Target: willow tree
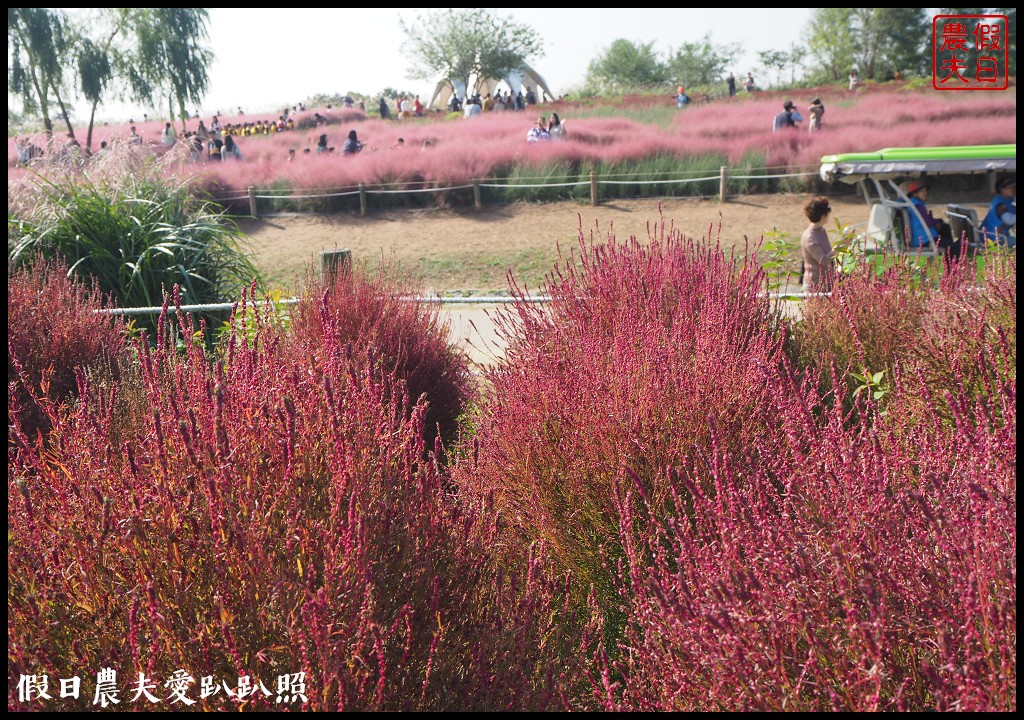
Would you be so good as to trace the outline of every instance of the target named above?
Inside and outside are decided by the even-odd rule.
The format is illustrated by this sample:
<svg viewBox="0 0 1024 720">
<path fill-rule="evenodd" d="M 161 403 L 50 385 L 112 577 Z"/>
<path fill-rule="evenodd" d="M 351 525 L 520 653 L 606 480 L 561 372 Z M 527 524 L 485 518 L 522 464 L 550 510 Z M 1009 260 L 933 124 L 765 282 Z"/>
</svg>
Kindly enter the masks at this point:
<svg viewBox="0 0 1024 720">
<path fill-rule="evenodd" d="M 135 50 L 136 64 L 127 70 L 134 99 L 158 106 L 166 102 L 169 118 L 180 118 L 183 128 L 188 117 L 187 106 L 198 106 L 209 85 L 208 69 L 214 54 L 201 44 L 208 39 L 207 24 L 210 16 L 205 8 L 143 8 L 138 11 L 134 29 L 137 42 Z"/>
<path fill-rule="evenodd" d="M 410 79 L 428 80 L 440 77 L 453 84 L 460 83 L 469 90 L 471 77 L 504 79 L 512 72 L 523 68 L 528 58 L 542 54 L 543 43 L 538 34 L 530 26 L 497 16 L 487 9 L 474 8 L 470 9 L 453 9 L 425 16 L 418 16 L 416 23 L 408 24 L 400 18 L 400 26 L 409 39 L 409 48 L 414 68 L 409 74 Z"/>
<path fill-rule="evenodd" d="M 48 136 L 52 137 L 53 127 L 51 116 L 51 105 L 57 105 L 61 107 L 67 121 L 66 104 L 63 100 L 64 67 L 70 59 L 71 47 L 68 36 L 68 21 L 62 11 L 46 8 L 8 8 L 9 93 L 20 95 L 23 101 L 25 114 L 38 114 L 41 118 Z"/>
<path fill-rule="evenodd" d="M 75 28 L 74 57 L 76 76 L 76 88 L 79 94 L 89 105 L 89 115 L 85 146 L 90 149 L 97 110 L 102 103 L 111 97 L 123 99 L 125 94 L 122 88 L 128 84 L 119 82 L 127 76 L 126 68 L 133 63 L 128 59 L 131 49 L 128 29 L 134 25 L 136 16 L 139 10 L 131 8 L 97 8 L 80 14 Z"/>
</svg>

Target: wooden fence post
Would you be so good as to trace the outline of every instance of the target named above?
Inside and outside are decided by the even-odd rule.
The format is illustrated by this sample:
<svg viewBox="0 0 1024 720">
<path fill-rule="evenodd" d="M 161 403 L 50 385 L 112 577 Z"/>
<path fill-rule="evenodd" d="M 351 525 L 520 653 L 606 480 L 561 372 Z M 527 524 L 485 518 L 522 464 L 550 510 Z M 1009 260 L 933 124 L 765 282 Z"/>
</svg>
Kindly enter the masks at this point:
<svg viewBox="0 0 1024 720">
<path fill-rule="evenodd" d="M 481 195 L 480 182 L 478 178 L 473 178 L 472 182 L 473 188 L 474 207 L 478 210 L 482 208 L 482 202 Z"/>
<path fill-rule="evenodd" d="M 365 217 L 367 208 L 366 201 L 365 183 L 361 182 L 359 184 L 359 192 L 360 214 Z"/>
<path fill-rule="evenodd" d="M 596 171 L 592 170 L 590 172 L 590 180 L 591 202 L 592 206 L 598 205 L 598 191 Z"/>
<path fill-rule="evenodd" d="M 255 219 L 259 218 L 255 187 L 250 185 L 248 189 L 250 212 L 251 217 Z"/>
<path fill-rule="evenodd" d="M 320 270 L 321 278 L 328 286 L 333 285 L 340 269 L 344 272 L 348 272 L 351 268 L 351 252 L 348 248 L 338 250 L 325 250 L 320 252 Z"/>
<path fill-rule="evenodd" d="M 719 200 L 723 203 L 727 201 L 728 171 L 727 166 L 720 166 L 720 183 Z"/>
</svg>

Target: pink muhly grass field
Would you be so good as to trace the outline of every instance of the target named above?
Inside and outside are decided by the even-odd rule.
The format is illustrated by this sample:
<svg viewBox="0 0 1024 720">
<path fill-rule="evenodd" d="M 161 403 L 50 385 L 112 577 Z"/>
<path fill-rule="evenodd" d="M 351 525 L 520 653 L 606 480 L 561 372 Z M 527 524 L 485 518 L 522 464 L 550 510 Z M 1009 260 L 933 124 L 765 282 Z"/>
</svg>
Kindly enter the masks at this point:
<svg viewBox="0 0 1024 720">
<path fill-rule="evenodd" d="M 573 117 L 573 107 L 563 103 L 536 106 L 525 112 L 488 113 L 471 119 L 439 116 L 405 121 L 369 119 L 360 111 L 323 111 L 330 124 L 237 139 L 244 161 L 195 165 L 198 184 L 224 195 L 243 193 L 247 187 L 327 190 L 400 182 L 459 183 L 505 175 L 515 166 L 536 167 L 557 163 L 624 163 L 656 156 L 720 156 L 735 164 L 748 155 L 763 157 L 768 166 L 814 171 L 824 154 L 905 146 L 1011 143 L 1016 141 L 1016 98 L 963 98 L 933 93 L 877 90 L 855 96 L 824 89 L 811 89 L 785 94 L 735 98 L 689 108 L 676 114 L 669 128 L 624 117 Z M 827 106 L 822 132 L 771 133 L 771 123 L 784 98 L 792 98 L 803 114 L 816 92 Z M 527 144 L 525 138 L 537 115 L 546 114 L 558 110 L 570 133 L 565 142 Z M 97 127 L 93 143 L 126 138 L 128 126 Z M 349 130 L 354 129 L 366 147 L 358 156 L 339 155 Z M 307 148 L 314 151 L 320 133 L 326 133 L 335 152 L 319 156 L 302 153 Z M 153 122 L 138 126 L 147 142 L 158 142 L 163 123 Z M 16 155 L 13 138 L 9 138 L 9 180 L 24 176 L 24 169 L 15 166 Z M 262 115 L 221 118 L 222 123 L 261 119 Z M 400 136 L 406 140 L 403 150 L 391 149 Z M 288 149 L 296 149 L 296 160 L 288 163 Z M 199 121 L 189 120 L 191 130 Z M 424 150 L 424 140 L 433 144 Z"/>
</svg>

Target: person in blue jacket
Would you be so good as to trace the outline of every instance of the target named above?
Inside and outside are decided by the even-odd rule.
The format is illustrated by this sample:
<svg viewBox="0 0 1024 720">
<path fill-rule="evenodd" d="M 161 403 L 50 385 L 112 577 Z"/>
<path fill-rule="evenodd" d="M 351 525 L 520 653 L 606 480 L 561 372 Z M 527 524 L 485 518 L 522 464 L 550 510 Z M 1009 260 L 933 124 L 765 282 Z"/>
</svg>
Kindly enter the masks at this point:
<svg viewBox="0 0 1024 720">
<path fill-rule="evenodd" d="M 1014 249 L 1016 242 L 1014 233 L 1016 218 L 1016 189 L 1015 178 L 1005 175 L 996 182 L 996 194 L 990 204 L 988 212 L 982 221 L 980 229 L 985 240 L 990 240 Z"/>
<path fill-rule="evenodd" d="M 904 186 L 904 191 L 917 210 L 917 213 L 910 212 L 910 236 L 908 240 L 908 247 L 912 249 L 927 247 L 933 243 L 948 255 L 959 256 L 961 251 L 961 240 L 953 240 L 951 229 L 948 223 L 940 219 L 934 217 L 926 205 L 929 186 L 919 181 L 908 181 Z M 918 219 L 918 212 L 925 223 Z"/>
</svg>

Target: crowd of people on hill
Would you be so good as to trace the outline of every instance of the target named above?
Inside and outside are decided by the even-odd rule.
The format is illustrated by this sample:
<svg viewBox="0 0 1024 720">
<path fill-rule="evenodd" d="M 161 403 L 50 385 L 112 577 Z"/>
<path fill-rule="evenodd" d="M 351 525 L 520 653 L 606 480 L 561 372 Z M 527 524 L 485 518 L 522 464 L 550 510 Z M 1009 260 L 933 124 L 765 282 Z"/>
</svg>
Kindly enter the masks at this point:
<svg viewBox="0 0 1024 720">
<path fill-rule="evenodd" d="M 462 113 L 466 118 L 475 117 L 485 113 L 511 111 L 525 111 L 530 106 L 537 104 L 537 96 L 533 89 L 527 88 L 525 93 L 520 90 L 513 96 L 511 92 L 498 90 L 493 93 L 487 92 L 483 95 L 476 93 L 462 100 L 455 92 L 450 96 L 447 106 L 448 113 Z"/>
<path fill-rule="evenodd" d="M 198 128 L 184 131 L 180 136 L 171 122 L 166 122 L 154 146 L 169 149 L 181 143 L 186 144 L 194 160 L 227 161 L 244 159 L 238 140 L 296 130 L 298 124 L 293 112 L 306 111 L 305 105 L 286 108 L 275 120 L 257 119 L 234 123 L 221 123 L 219 113 L 212 116 L 209 126 L 197 114 Z M 825 228 L 830 212 L 827 198 L 819 195 L 808 202 L 803 211 L 811 223 L 801 239 L 802 257 L 801 280 L 806 287 L 828 290 L 834 281 L 834 253 Z M 953 237 L 949 224 L 933 215 L 926 203 L 929 188 L 924 182 L 911 180 L 903 184 L 902 190 L 915 208 L 908 230 L 908 245 L 912 248 L 935 246 L 945 255 L 958 256 L 967 250 L 961 239 Z M 1011 248 L 1015 247 L 1016 203 L 1016 183 L 1011 176 L 998 180 L 995 195 L 978 229 L 987 239 Z M 463 99 L 453 92 L 447 104 L 448 111 L 469 118 L 485 113 L 526 110 L 537 101 L 533 91 L 528 88 L 513 95 L 510 91 L 479 94 Z M 110 150 L 107 140 L 92 154 L 69 132 L 63 142 L 48 141 L 49 152 L 60 162 L 80 165 L 91 156 L 102 157 Z M 540 143 L 567 138 L 566 124 L 555 111 L 548 116 L 539 115 L 525 136 L 528 143 Z M 428 112 L 418 95 L 396 98 L 394 116 L 385 97 L 379 98 L 378 111 L 381 119 L 422 117 Z M 772 133 L 784 133 L 800 129 L 805 117 L 792 100 L 786 99 L 772 119 Z M 23 166 L 44 155 L 44 149 L 26 137 L 14 137 L 18 164 Z M 820 98 L 814 98 L 806 109 L 808 133 L 816 133 L 824 127 L 825 106 Z M 343 142 L 339 156 L 352 156 L 370 149 L 352 128 Z M 325 131 L 316 138 L 315 154 L 330 154 L 335 151 Z M 137 146 L 145 144 L 133 119 L 124 143 Z M 692 102 L 684 87 L 679 86 L 675 95 L 678 109 Z M 861 85 L 856 69 L 850 71 L 849 90 L 856 92 Z M 729 96 L 736 96 L 737 78 L 730 72 L 726 81 Z M 311 117 L 314 127 L 328 125 L 328 117 L 316 111 Z M 752 74 L 748 72 L 741 86 L 749 93 L 756 89 Z M 436 143 L 435 138 L 420 141 L 420 150 L 430 150 Z M 392 148 L 399 151 L 406 147 L 404 138 L 399 138 Z M 288 149 L 288 162 L 297 157 L 297 148 Z M 314 152 L 310 146 L 301 150 L 304 156 Z M 355 106 L 351 98 L 345 98 L 347 107 Z"/>
<path fill-rule="evenodd" d="M 207 128 L 197 110 L 192 119 L 199 119 L 198 128 L 193 131 L 185 130 L 180 137 L 171 122 L 166 122 L 157 142 L 161 147 L 170 148 L 181 142 L 187 143 L 194 157 L 224 160 L 243 157 L 237 146 L 240 138 L 269 135 L 298 129 L 294 113 L 307 111 L 305 104 L 301 103 L 286 109 L 274 119 L 257 119 L 221 125 L 218 111 Z M 537 103 L 535 89 L 525 86 L 514 94 L 511 90 L 477 93 L 463 99 L 453 92 L 447 103 L 447 111 L 472 118 L 485 113 L 508 111 L 524 111 Z M 393 112 L 385 95 L 379 98 L 378 112 L 381 119 L 423 117 L 429 113 L 419 95 L 403 96 L 395 98 Z M 805 117 L 791 100 L 786 100 L 781 111 L 772 117 L 772 130 L 776 133 L 800 128 Z M 807 130 L 813 134 L 824 127 L 825 107 L 820 98 L 815 98 L 807 109 Z M 23 165 L 44 155 L 44 150 L 26 138 L 16 138 L 18 164 Z M 67 160 L 88 157 L 90 153 L 69 133 L 69 138 L 54 151 L 61 158 Z M 688 107 L 694 100 L 680 84 L 675 95 L 677 108 Z M 129 144 L 142 145 L 143 141 L 133 120 L 129 120 L 132 129 L 126 139 Z M 728 96 L 733 97 L 737 92 L 737 78 L 731 71 L 725 80 Z M 748 72 L 740 83 L 743 89 L 751 93 L 757 89 L 752 73 Z M 329 116 L 315 111 L 310 120 L 315 127 L 329 125 Z M 856 92 L 862 83 L 855 67 L 849 74 L 849 90 Z M 564 137 L 564 131 L 554 126 L 544 128 L 551 137 Z M 334 148 L 321 142 L 316 149 L 317 153 L 332 152 Z M 536 124 L 529 132 L 534 141 L 543 134 Z M 346 95 L 341 104 L 350 108 L 357 103 Z M 365 103 L 361 101 L 357 104 L 365 113 Z M 148 115 L 143 115 L 144 123 L 149 121 Z M 902 75 L 889 73 L 894 79 Z M 240 106 L 237 114 L 244 114 Z"/>
</svg>

